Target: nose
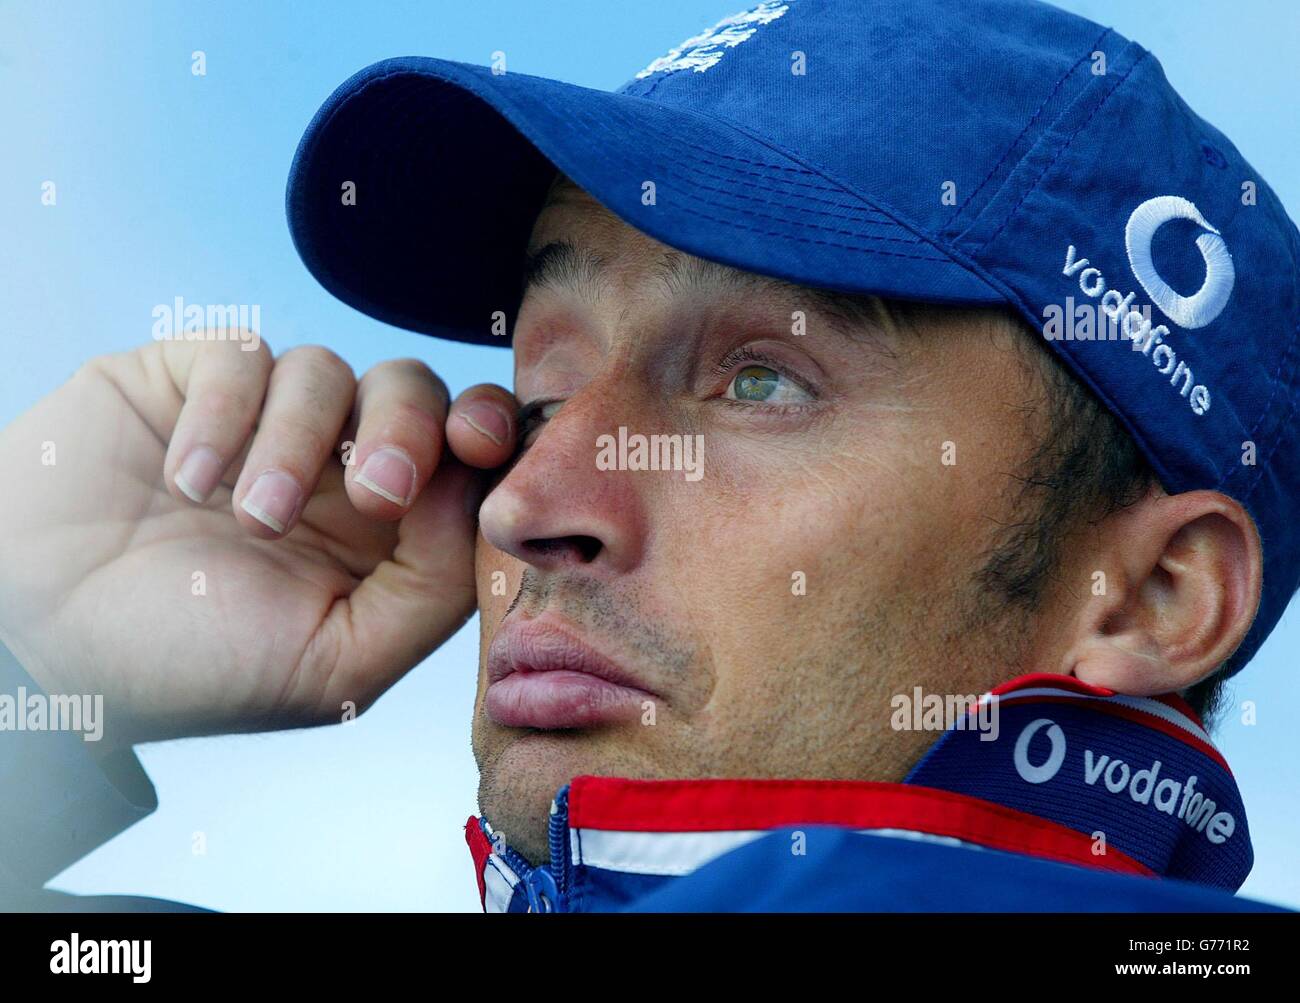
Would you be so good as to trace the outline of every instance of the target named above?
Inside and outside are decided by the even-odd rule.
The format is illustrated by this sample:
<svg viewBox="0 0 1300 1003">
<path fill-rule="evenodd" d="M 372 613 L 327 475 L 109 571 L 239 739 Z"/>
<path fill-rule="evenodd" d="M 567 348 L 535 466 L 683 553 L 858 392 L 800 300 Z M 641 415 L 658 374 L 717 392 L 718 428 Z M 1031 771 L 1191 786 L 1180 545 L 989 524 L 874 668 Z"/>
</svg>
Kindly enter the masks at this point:
<svg viewBox="0 0 1300 1003">
<path fill-rule="evenodd" d="M 645 508 L 636 472 L 597 469 L 597 439 L 601 434 L 618 432 L 610 399 L 590 384 L 566 401 L 480 506 L 480 529 L 490 545 L 542 571 L 579 568 L 625 574 L 641 560 L 645 536 Z"/>
</svg>

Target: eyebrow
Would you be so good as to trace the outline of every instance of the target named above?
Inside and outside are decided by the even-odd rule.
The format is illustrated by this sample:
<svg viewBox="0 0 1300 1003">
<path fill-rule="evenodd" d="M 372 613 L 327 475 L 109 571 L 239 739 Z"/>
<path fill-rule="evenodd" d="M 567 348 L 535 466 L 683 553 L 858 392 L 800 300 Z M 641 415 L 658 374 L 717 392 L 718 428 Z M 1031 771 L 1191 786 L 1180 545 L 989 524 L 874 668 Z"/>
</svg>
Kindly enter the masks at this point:
<svg viewBox="0 0 1300 1003">
<path fill-rule="evenodd" d="M 888 311 L 878 296 L 862 293 L 849 293 L 797 284 L 668 249 L 654 266 L 666 292 L 675 295 L 696 291 L 714 292 L 718 290 L 789 297 L 798 305 L 810 307 L 827 319 L 832 329 L 854 340 L 862 340 L 864 325 L 879 328 Z M 524 253 L 520 298 L 529 291 L 549 288 L 556 291 L 573 293 L 591 304 L 599 299 L 607 285 L 605 260 L 593 252 L 566 241 L 551 241 L 536 251 Z"/>
<path fill-rule="evenodd" d="M 547 288 L 575 293 L 585 300 L 593 301 L 599 298 L 605 284 L 605 262 L 597 255 L 566 241 L 552 241 L 535 252 L 525 252 L 522 273 L 520 299 L 529 291 Z"/>
</svg>

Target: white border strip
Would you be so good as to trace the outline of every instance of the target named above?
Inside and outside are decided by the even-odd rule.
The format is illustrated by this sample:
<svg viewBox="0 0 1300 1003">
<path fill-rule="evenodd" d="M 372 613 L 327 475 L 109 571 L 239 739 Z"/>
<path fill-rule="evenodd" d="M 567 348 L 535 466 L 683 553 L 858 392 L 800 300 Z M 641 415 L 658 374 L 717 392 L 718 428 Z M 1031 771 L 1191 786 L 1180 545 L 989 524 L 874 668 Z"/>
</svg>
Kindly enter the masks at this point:
<svg viewBox="0 0 1300 1003">
<path fill-rule="evenodd" d="M 649 875 L 680 876 L 690 873 L 717 857 L 766 835 L 770 830 L 713 831 L 699 832 L 637 832 L 591 829 L 580 829 L 569 832 L 573 863 L 607 870 Z"/>
<path fill-rule="evenodd" d="M 928 833 L 919 831 L 894 828 L 856 829 L 859 834 L 909 839 L 956 847 L 983 850 L 988 849 L 979 844 L 966 841 L 959 838 Z"/>
<path fill-rule="evenodd" d="M 724 854 L 781 829 L 800 826 L 780 826 L 773 829 L 693 832 L 642 832 L 590 829 L 571 830 L 572 863 L 614 872 L 662 876 L 685 876 Z M 898 828 L 852 829 L 858 834 L 910 839 L 947 845 L 980 849 L 984 847 L 957 838 Z"/>
<path fill-rule="evenodd" d="M 1208 734 L 1191 719 L 1163 702 L 1149 698 L 1116 694 L 1109 697 L 1080 693 L 1069 690 L 1046 687 L 1010 691 L 996 696 L 990 696 L 985 699 L 1001 701 L 1008 701 L 1022 697 L 1045 696 L 1057 696 L 1085 700 L 1096 700 L 1114 703 L 1151 714 L 1189 733 L 1213 747 L 1213 743 Z"/>
</svg>

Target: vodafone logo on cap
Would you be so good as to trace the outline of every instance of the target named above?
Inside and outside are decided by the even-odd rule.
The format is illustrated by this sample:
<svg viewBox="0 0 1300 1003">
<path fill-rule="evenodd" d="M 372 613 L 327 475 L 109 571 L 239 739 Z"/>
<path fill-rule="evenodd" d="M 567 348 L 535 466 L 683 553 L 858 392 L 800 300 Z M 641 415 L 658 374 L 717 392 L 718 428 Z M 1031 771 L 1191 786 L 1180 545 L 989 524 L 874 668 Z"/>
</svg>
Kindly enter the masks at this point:
<svg viewBox="0 0 1300 1003">
<path fill-rule="evenodd" d="M 1192 202 L 1179 196 L 1166 195 L 1152 198 L 1140 204 L 1130 216 L 1125 228 L 1125 245 L 1133 273 L 1154 304 L 1176 324 L 1187 329 L 1202 328 L 1214 321 L 1226 306 L 1235 282 L 1235 273 L 1232 258 L 1219 231 L 1207 221 Z M 1195 240 L 1206 267 L 1205 279 L 1199 290 L 1191 296 L 1181 296 L 1165 282 L 1154 265 L 1151 250 L 1154 235 L 1161 226 L 1176 219 L 1191 220 L 1204 230 Z"/>
<path fill-rule="evenodd" d="M 1147 199 L 1133 210 L 1125 227 L 1125 246 L 1133 274 L 1150 299 L 1176 326 L 1188 329 L 1202 328 L 1214 321 L 1225 308 L 1235 285 L 1235 266 L 1221 233 L 1208 222 L 1192 202 L 1179 196 L 1166 195 Z M 1190 359 L 1164 340 L 1172 331 L 1163 324 L 1152 325 L 1148 313 L 1132 305 L 1137 291 L 1125 294 L 1118 288 L 1109 288 L 1101 269 L 1079 254 L 1073 242 L 1067 248 L 1062 275 L 1078 279 L 1079 289 L 1088 297 L 1100 300 L 1100 309 L 1110 321 L 1118 325 L 1121 338 L 1129 340 L 1134 351 L 1151 362 L 1157 375 L 1165 376 L 1198 417 L 1210 412 L 1211 392 L 1208 380 L 1196 381 Z M 1160 275 L 1153 261 L 1152 244 L 1156 233 L 1165 223 L 1181 219 L 1190 220 L 1204 231 L 1195 239 L 1207 271 L 1200 288 L 1190 296 L 1179 295 Z M 1050 320 L 1044 336 L 1051 337 Z"/>
</svg>

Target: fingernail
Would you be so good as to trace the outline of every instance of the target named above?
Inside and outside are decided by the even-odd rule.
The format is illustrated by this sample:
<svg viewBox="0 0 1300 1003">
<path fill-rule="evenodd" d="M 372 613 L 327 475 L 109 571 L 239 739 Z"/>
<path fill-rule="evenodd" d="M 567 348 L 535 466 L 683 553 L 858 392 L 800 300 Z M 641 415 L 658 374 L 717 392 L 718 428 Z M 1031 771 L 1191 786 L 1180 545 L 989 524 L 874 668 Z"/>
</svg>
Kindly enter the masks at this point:
<svg viewBox="0 0 1300 1003">
<path fill-rule="evenodd" d="M 406 452 L 398 448 L 386 446 L 376 450 L 369 455 L 354 479 L 356 483 L 391 502 L 404 506 L 409 502 L 415 482 L 416 468 Z"/>
<path fill-rule="evenodd" d="M 510 421 L 501 409 L 485 401 L 479 401 L 468 406 L 459 412 L 462 419 L 478 432 L 498 445 L 502 445 L 510 435 Z"/>
<path fill-rule="evenodd" d="M 268 470 L 259 475 L 241 503 L 242 509 L 277 533 L 283 533 L 298 507 L 301 490 L 296 480 L 284 472 L 277 470 Z"/>
<path fill-rule="evenodd" d="M 207 499 L 219 481 L 224 467 L 218 454 L 210 446 L 198 446 L 189 451 L 174 475 L 174 482 L 180 491 L 193 501 L 201 504 Z"/>
</svg>

